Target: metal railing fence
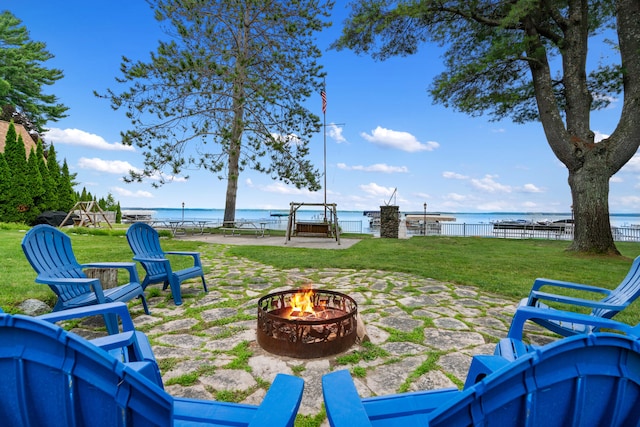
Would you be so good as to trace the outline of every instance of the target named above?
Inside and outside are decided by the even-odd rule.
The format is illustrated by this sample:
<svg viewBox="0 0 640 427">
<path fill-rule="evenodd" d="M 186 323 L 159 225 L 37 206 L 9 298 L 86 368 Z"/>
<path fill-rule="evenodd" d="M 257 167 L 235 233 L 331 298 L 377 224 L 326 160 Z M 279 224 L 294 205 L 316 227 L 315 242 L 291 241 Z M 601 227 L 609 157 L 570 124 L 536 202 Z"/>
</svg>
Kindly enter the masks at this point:
<svg viewBox="0 0 640 427">
<path fill-rule="evenodd" d="M 538 226 L 534 225 L 520 228 L 502 228 L 496 227 L 492 224 L 441 223 L 438 229 L 427 227 L 427 235 L 459 236 L 466 237 L 478 237 L 509 238 L 526 239 L 569 240 L 573 240 L 573 226 L 559 227 L 551 227 L 542 225 Z M 615 241 L 623 241 L 640 242 L 640 227 L 611 227 L 612 233 Z M 415 230 L 407 230 L 408 235 L 423 235 L 422 229 Z"/>
<path fill-rule="evenodd" d="M 423 225 L 407 228 L 407 236 L 433 235 L 471 237 L 510 238 L 523 239 L 573 240 L 573 225 L 555 226 L 528 224 L 522 227 L 503 227 L 490 223 L 471 224 L 452 222 L 443 222 L 441 223 L 427 223 L 426 234 Z M 182 228 L 193 228 L 203 233 L 207 228 L 213 228 L 222 226 L 222 220 L 211 219 L 213 220 L 159 220 L 151 221 L 152 225 L 161 227 L 165 226 L 173 228 L 177 227 Z M 379 235 L 379 228 L 364 227 L 362 220 L 338 220 L 341 233 L 368 234 Z M 611 227 L 613 236 L 615 241 L 621 241 L 640 242 L 640 227 L 616 227 Z M 262 219 L 256 220 L 246 219 L 247 223 L 252 221 L 262 228 L 273 230 L 286 230 L 288 221 L 279 219 Z"/>
</svg>

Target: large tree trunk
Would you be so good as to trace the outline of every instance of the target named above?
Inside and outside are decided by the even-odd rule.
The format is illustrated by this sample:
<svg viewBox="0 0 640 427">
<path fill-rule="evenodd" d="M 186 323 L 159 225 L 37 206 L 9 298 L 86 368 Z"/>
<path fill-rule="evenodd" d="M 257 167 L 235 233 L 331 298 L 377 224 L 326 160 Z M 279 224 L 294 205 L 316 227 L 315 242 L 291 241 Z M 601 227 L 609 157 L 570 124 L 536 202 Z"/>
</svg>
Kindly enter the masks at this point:
<svg viewBox="0 0 640 427">
<path fill-rule="evenodd" d="M 618 254 L 611 231 L 608 202 L 610 177 L 628 161 L 636 150 L 629 146 L 638 146 L 623 136 L 621 130 L 627 126 L 624 115 L 617 131 L 618 135 L 599 142 L 594 142 L 594 134 L 590 128 L 590 109 L 592 100 L 588 87 L 586 64 L 588 41 L 587 25 L 588 11 L 586 1 L 572 0 L 569 4 L 569 17 L 566 21 L 561 45 L 563 77 L 562 81 L 565 93 L 564 120 L 555 96 L 553 78 L 546 51 L 533 21 L 525 21 L 529 42 L 528 53 L 539 113 L 548 143 L 556 156 L 568 168 L 573 212 L 575 221 L 573 242 L 568 249 L 577 251 L 610 254 Z"/>
<path fill-rule="evenodd" d="M 235 220 L 236 203 L 238 186 L 239 164 L 239 150 L 235 150 L 237 154 L 230 153 L 229 157 L 227 183 L 226 197 L 225 199 L 224 224 L 233 223 Z"/>
<path fill-rule="evenodd" d="M 569 249 L 576 251 L 619 254 L 614 243 L 610 225 L 608 200 L 609 190 L 609 179 L 633 157 L 640 144 L 640 120 L 636 117 L 640 103 L 640 81 L 637 77 L 640 71 L 640 3 L 636 0 L 618 0 L 617 5 L 617 25 L 624 76 L 624 97 L 621 117 L 617 128 L 609 138 L 596 144 L 586 138 L 575 138 L 576 133 L 569 131 L 573 137 L 569 139 L 572 146 L 571 159 L 559 157 L 569 168 L 569 184 L 571 188 L 575 218 L 574 240 Z"/>
<path fill-rule="evenodd" d="M 588 156 L 582 168 L 575 171 L 570 171 L 568 180 L 570 185 L 573 203 L 573 215 L 575 220 L 574 231 L 574 239 L 568 250 L 612 254 L 619 254 L 614 243 L 610 225 L 608 201 L 609 189 L 609 178 L 608 169 L 599 156 Z"/>
<path fill-rule="evenodd" d="M 236 36 L 239 43 L 238 51 L 235 61 L 235 74 L 233 86 L 233 114 L 228 156 L 227 189 L 225 203 L 224 224 L 231 222 L 235 222 L 235 217 L 239 172 L 239 167 L 242 145 L 242 139 L 244 130 L 245 86 L 246 78 L 245 59 L 248 54 L 246 43 L 248 36 L 247 32 L 250 25 L 247 21 L 246 13 L 239 18 L 243 21 Z"/>
<path fill-rule="evenodd" d="M 242 120 L 243 116 L 243 107 L 238 100 L 235 108 L 235 115 L 231 133 L 231 140 L 229 146 L 227 177 L 227 186 L 225 202 L 224 223 L 226 225 L 235 221 L 236 201 L 237 197 L 239 170 L 239 162 L 242 145 L 243 124 Z"/>
</svg>

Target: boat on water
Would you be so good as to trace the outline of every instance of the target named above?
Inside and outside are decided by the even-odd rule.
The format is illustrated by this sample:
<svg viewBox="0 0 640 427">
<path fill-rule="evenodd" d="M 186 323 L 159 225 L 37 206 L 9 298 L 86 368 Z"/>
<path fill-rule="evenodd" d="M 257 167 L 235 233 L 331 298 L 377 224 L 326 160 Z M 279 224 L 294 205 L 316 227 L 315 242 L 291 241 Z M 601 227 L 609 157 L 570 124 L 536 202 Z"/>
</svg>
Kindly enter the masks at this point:
<svg viewBox="0 0 640 427">
<path fill-rule="evenodd" d="M 564 219 L 553 221 L 533 221 L 521 219 L 516 220 L 504 220 L 493 222 L 493 230 L 529 230 L 550 231 L 565 232 L 573 229 L 574 219 Z"/>
<path fill-rule="evenodd" d="M 380 219 L 380 211 L 364 211 L 362 216 L 365 216 L 369 218 L 369 228 L 372 229 L 379 229 L 381 224 Z"/>
<path fill-rule="evenodd" d="M 156 212 L 152 210 L 140 209 L 129 209 L 125 210 L 122 210 L 122 223 L 131 223 L 140 221 L 145 222 L 151 222 Z"/>
<path fill-rule="evenodd" d="M 449 221 L 456 221 L 455 217 L 438 213 L 431 212 L 423 213 L 410 212 L 404 214 L 404 219 L 408 230 L 415 229 L 424 229 L 424 224 L 426 223 L 428 228 L 436 228 L 437 223 Z M 380 228 L 380 211 L 365 211 L 362 215 L 369 217 L 369 224 L 370 228 Z"/>
</svg>

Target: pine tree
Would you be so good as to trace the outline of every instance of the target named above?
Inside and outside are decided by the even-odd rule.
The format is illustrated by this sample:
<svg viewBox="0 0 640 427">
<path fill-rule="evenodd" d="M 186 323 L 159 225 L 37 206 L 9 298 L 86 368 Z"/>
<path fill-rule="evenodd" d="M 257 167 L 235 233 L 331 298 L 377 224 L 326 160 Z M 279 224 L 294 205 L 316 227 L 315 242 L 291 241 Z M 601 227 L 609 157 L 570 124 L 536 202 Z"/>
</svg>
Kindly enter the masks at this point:
<svg viewBox="0 0 640 427">
<path fill-rule="evenodd" d="M 310 140 L 321 128 L 320 118 L 309 110 L 307 97 L 322 90 L 324 73 L 319 62 L 322 52 L 315 44 L 317 32 L 331 24 L 323 20 L 328 17 L 333 4 L 331 0 L 271 1 L 240 0 L 236 1 L 202 1 L 158 0 L 152 2 L 156 17 L 175 39 L 161 42 L 148 62 L 123 60 L 119 82 L 126 86 L 122 94 L 109 90 L 106 96 L 114 109 L 124 109 L 133 129 L 123 132 L 123 143 L 138 146 L 144 152 L 145 164 L 143 172 L 132 172 L 124 180 L 137 181 L 165 170 L 174 175 L 194 167 L 211 171 L 216 176 L 225 176 L 227 182 L 224 221 L 234 221 L 239 177 L 244 169 L 250 168 L 300 188 L 318 191 L 320 173 L 309 160 Z M 199 152 L 197 156 L 184 155 L 189 151 Z"/>
<path fill-rule="evenodd" d="M 27 224 L 33 224 L 38 215 L 42 212 L 40 209 L 41 201 L 44 194 L 44 186 L 38 163 L 37 157 L 35 151 L 31 149 L 27 162 L 28 173 L 27 178 L 29 185 L 29 190 L 31 201 L 31 208 L 25 213 L 25 217 L 24 219 Z"/>
<path fill-rule="evenodd" d="M 58 191 L 60 209 L 66 212 L 68 212 L 72 210 L 76 202 L 75 195 L 73 188 L 73 180 L 75 175 L 70 174 L 68 166 L 66 159 L 63 162 L 63 164 L 61 172 L 59 192 Z"/>
<path fill-rule="evenodd" d="M 9 205 L 9 199 L 10 177 L 11 174 L 3 153 L 0 153 L 0 222 L 6 222 L 10 221 L 6 217 L 6 210 Z"/>
<path fill-rule="evenodd" d="M 103 209 L 111 211 L 116 211 L 116 202 L 112 194 L 108 193 L 106 198 L 104 201 L 105 205 Z"/>
<path fill-rule="evenodd" d="M 39 201 L 38 207 L 41 212 L 53 210 L 57 210 L 57 191 L 55 183 L 51 177 L 44 155 L 44 148 L 42 142 L 38 141 L 36 149 L 36 158 L 38 162 L 38 166 L 42 180 L 44 193 Z"/>
<path fill-rule="evenodd" d="M 61 177 L 60 166 L 57 161 L 56 151 L 53 145 L 50 145 L 47 156 L 47 166 L 51 182 L 55 191 L 55 204 L 53 210 L 62 210 L 61 206 L 59 192 L 60 194 L 60 187 Z"/>
<path fill-rule="evenodd" d="M 120 204 L 118 201 L 116 209 L 116 223 L 119 224 L 122 222 L 122 213 Z"/>
<path fill-rule="evenodd" d="M 14 123 L 11 121 L 8 128 L 5 138 L 5 154 L 6 152 L 8 143 L 12 143 L 17 140 L 18 135 L 17 134 Z"/>
<path fill-rule="evenodd" d="M 8 202 L 6 214 L 6 220 L 10 222 L 25 222 L 26 218 L 26 213 L 31 209 L 33 202 L 29 188 L 27 159 L 24 142 L 20 136 L 16 137 L 15 127 L 11 121 L 7 134 L 5 145 L 5 159 L 10 171 L 9 181 L 10 185 L 8 192 Z"/>
<path fill-rule="evenodd" d="M 30 40 L 28 31 L 25 26 L 21 25 L 21 21 L 8 11 L 0 12 L 0 107 L 10 106 L 9 111 L 13 110 L 28 118 L 27 128 L 42 132 L 45 124 L 49 121 L 55 121 L 66 116 L 67 107 L 59 103 L 56 95 L 44 94 L 43 87 L 52 85 L 64 76 L 61 70 L 46 68 L 43 64 L 54 56 L 47 51 L 44 43 Z"/>
</svg>

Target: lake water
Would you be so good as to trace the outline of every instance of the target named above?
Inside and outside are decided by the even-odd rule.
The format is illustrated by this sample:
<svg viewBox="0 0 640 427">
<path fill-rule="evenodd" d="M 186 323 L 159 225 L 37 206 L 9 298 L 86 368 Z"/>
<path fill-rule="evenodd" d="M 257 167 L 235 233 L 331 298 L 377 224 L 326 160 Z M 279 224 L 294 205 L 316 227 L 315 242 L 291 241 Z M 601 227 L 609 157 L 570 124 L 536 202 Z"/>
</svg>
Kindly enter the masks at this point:
<svg viewBox="0 0 640 427">
<path fill-rule="evenodd" d="M 553 221 L 571 218 L 571 213 L 534 213 L 512 212 L 506 213 L 502 212 L 480 213 L 441 213 L 444 215 L 456 217 L 456 223 L 463 224 L 487 224 L 498 221 L 513 220 L 546 221 Z M 151 212 L 153 220 L 178 220 L 213 221 L 222 222 L 224 215 L 224 209 L 154 208 L 150 209 L 128 208 L 122 208 L 123 212 L 130 210 Z M 284 223 L 282 228 L 286 228 L 288 210 L 237 209 L 236 214 L 236 220 L 259 220 Z M 370 233 L 369 218 L 365 216 L 363 211 L 338 211 L 338 221 L 343 222 L 362 222 L 362 233 Z M 629 227 L 633 225 L 640 225 L 640 214 L 612 214 L 610 219 L 612 227 Z M 320 209 L 306 209 L 300 208 L 295 215 L 298 220 L 315 220 L 324 218 L 324 211 Z M 349 227 L 349 232 L 360 232 Z M 419 215 L 423 212 L 410 212 Z M 401 211 L 402 214 L 409 213 Z"/>
</svg>

